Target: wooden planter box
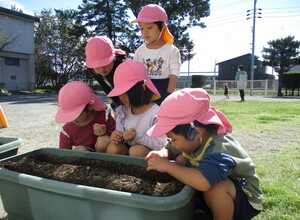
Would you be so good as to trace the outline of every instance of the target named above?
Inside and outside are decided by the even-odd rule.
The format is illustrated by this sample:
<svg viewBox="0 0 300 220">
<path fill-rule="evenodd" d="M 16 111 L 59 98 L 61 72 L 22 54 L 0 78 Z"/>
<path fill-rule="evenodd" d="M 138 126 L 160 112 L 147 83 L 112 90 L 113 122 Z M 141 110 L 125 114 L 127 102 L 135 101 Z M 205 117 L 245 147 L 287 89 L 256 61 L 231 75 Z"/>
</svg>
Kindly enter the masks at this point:
<svg viewBox="0 0 300 220">
<path fill-rule="evenodd" d="M 1 159 L 12 156 L 17 154 L 18 150 L 19 147 L 23 145 L 23 143 L 21 139 L 19 138 L 10 138 L 0 137 L 0 159 Z"/>
<path fill-rule="evenodd" d="M 93 219 L 113 220 L 118 219 L 127 220 L 142 220 L 146 219 L 163 220 L 171 220 L 194 219 L 194 189 L 186 185 L 179 193 L 171 196 L 163 197 L 156 197 L 100 188 L 74 184 L 52 180 L 39 177 L 16 172 L 1 168 L 0 171 L 0 191 L 4 207 L 9 219 L 31 219 L 80 220 L 84 219 L 88 220 Z M 109 161 L 113 161 L 146 167 L 148 162 L 141 158 L 97 153 L 83 152 L 50 148 L 43 148 L 1 160 L 0 164 L 6 161 L 19 161 L 23 157 L 32 154 L 52 154 L 62 156 L 82 157 Z"/>
</svg>

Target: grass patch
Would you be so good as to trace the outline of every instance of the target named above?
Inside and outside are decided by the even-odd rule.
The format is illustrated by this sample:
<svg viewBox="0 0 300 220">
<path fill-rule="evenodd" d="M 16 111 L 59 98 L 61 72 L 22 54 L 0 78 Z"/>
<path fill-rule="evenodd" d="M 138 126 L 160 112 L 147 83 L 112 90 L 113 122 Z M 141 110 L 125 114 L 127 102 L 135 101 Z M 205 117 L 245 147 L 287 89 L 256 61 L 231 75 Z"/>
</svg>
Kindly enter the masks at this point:
<svg viewBox="0 0 300 220">
<path fill-rule="evenodd" d="M 290 123 L 294 125 L 298 122 L 299 125 L 300 111 L 300 102 L 296 101 L 292 102 L 276 102 L 254 101 L 239 102 L 233 101 L 220 101 L 212 102 L 212 105 L 225 114 L 228 119 L 230 120 L 233 125 L 234 129 L 240 129 L 246 131 L 256 130 L 257 131 L 276 131 L 278 126 L 281 126 L 288 121 Z"/>
<path fill-rule="evenodd" d="M 300 219 L 300 188 L 299 184 L 300 172 L 299 161 L 300 157 L 299 153 L 300 149 L 299 146 L 290 146 L 277 149 L 276 153 L 265 152 L 261 152 L 253 159 L 257 167 L 257 171 L 261 181 L 261 187 L 264 193 L 264 211 L 254 219 L 281 219 Z"/>
<path fill-rule="evenodd" d="M 271 123 L 274 121 L 287 121 L 292 119 L 290 118 L 283 118 L 271 116 L 260 116 L 259 118 L 258 116 L 258 121 L 259 119 L 258 123 L 264 123 L 262 124 Z"/>
<path fill-rule="evenodd" d="M 235 130 L 242 130 L 250 134 L 262 132 L 270 134 L 270 139 L 279 137 L 279 147 L 271 148 L 264 148 L 251 152 L 251 156 L 257 167 L 257 171 L 261 182 L 261 188 L 264 194 L 264 202 L 263 200 L 264 211 L 254 218 L 254 220 L 264 220 L 268 219 L 277 220 L 296 220 L 300 219 L 300 137 L 300 102 L 296 101 L 290 102 L 274 102 L 248 101 L 243 103 L 232 101 L 216 101 L 211 104 L 225 114 L 232 124 Z M 294 141 L 289 141 L 291 139 Z"/>
</svg>

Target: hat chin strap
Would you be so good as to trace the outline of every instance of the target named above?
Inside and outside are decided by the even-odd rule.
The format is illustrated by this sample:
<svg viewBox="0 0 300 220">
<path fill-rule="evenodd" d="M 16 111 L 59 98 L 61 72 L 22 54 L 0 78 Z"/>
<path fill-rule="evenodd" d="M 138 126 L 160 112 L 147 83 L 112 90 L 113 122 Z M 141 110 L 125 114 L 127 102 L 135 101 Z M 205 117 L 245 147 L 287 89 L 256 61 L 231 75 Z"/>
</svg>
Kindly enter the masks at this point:
<svg viewBox="0 0 300 220">
<path fill-rule="evenodd" d="M 165 24 L 161 31 L 159 35 L 159 36 L 155 42 L 156 43 L 151 43 L 149 42 L 148 44 L 156 45 L 159 40 L 160 39 L 162 34 L 165 27 Z"/>
</svg>

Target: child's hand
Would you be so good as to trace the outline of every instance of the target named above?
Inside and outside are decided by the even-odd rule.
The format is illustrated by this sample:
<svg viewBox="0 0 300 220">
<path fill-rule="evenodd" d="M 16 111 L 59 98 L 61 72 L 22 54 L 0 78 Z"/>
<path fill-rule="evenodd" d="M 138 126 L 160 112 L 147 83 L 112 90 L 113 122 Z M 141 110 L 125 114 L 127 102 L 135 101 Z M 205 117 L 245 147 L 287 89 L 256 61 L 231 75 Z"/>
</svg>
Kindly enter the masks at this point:
<svg viewBox="0 0 300 220">
<path fill-rule="evenodd" d="M 170 163 L 171 163 L 167 158 L 161 157 L 152 157 L 149 161 L 148 159 L 148 164 L 147 171 L 152 170 L 156 170 L 156 171 L 164 173 L 167 172 L 167 168 L 169 164 Z"/>
<path fill-rule="evenodd" d="M 93 127 L 93 131 L 96 136 L 102 136 L 106 134 L 106 125 L 104 124 L 99 125 L 101 124 L 94 124 Z"/>
<path fill-rule="evenodd" d="M 162 151 L 160 149 L 159 151 L 155 150 L 150 152 L 149 152 L 147 156 L 145 158 L 146 160 L 150 160 L 151 158 L 158 157 L 164 157 L 164 155 Z"/>
<path fill-rule="evenodd" d="M 124 140 L 133 140 L 135 138 L 136 134 L 136 130 L 133 128 L 131 128 L 127 130 L 123 133 L 123 136 Z"/>
<path fill-rule="evenodd" d="M 117 144 L 123 140 L 123 136 L 122 132 L 116 130 L 112 132 L 110 139 L 111 142 Z"/>
</svg>

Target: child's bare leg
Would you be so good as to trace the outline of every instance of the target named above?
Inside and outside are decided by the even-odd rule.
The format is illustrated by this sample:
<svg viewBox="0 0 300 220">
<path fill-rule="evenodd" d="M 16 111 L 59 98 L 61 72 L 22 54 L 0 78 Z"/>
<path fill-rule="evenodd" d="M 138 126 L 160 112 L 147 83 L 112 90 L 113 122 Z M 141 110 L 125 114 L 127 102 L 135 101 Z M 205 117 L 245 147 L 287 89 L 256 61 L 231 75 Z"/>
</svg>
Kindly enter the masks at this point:
<svg viewBox="0 0 300 220">
<path fill-rule="evenodd" d="M 129 154 L 128 149 L 126 145 L 121 143 L 116 144 L 114 143 L 110 143 L 107 148 L 106 153 L 113 154 L 127 155 Z"/>
<path fill-rule="evenodd" d="M 99 136 L 97 139 L 97 141 L 95 145 L 95 148 L 96 152 L 106 153 L 107 148 L 110 142 L 110 137 L 108 136 Z"/>
<path fill-rule="evenodd" d="M 139 157 L 146 157 L 151 150 L 147 147 L 143 145 L 132 145 L 129 150 L 129 154 L 130 156 Z"/>
<path fill-rule="evenodd" d="M 234 185 L 231 180 L 227 179 L 225 180 L 217 183 L 214 187 L 207 191 L 203 192 L 204 198 L 207 204 L 210 208 L 216 220 L 231 220 L 233 216 L 234 210 L 234 201 L 236 194 L 236 190 Z"/>
<path fill-rule="evenodd" d="M 89 151 L 87 147 L 82 145 L 77 145 L 79 146 L 75 146 L 73 149 L 73 150 L 80 151 Z"/>
</svg>

